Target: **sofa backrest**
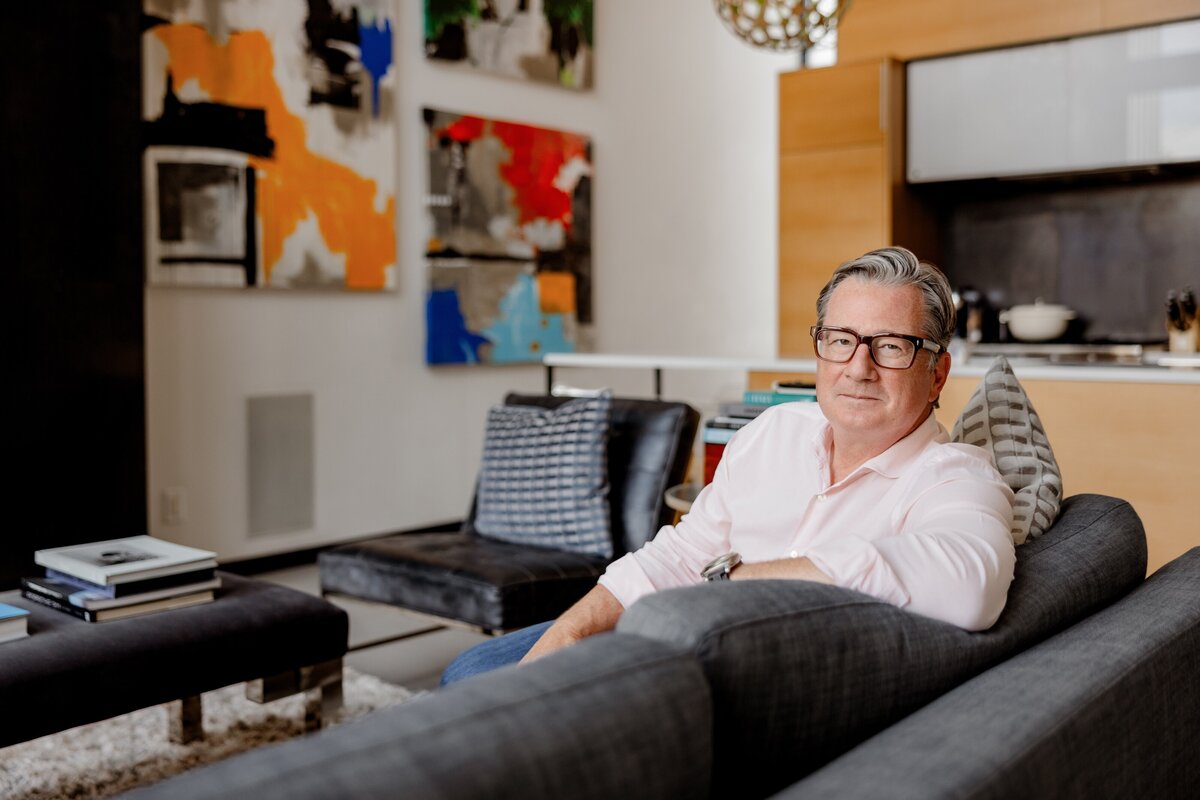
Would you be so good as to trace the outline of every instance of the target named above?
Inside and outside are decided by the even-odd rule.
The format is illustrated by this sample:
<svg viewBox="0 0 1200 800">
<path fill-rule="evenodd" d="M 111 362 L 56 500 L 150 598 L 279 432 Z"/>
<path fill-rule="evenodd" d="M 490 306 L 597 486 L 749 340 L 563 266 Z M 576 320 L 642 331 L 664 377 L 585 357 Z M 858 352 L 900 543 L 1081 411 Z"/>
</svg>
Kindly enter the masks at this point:
<svg viewBox="0 0 1200 800">
<path fill-rule="evenodd" d="M 789 800 L 864 798 L 935 800 L 939 798 L 1100 798 L 1151 797 L 1163 800 L 1193 798 L 1200 784 L 1200 573 L 1200 548 L 1195 548 L 1159 570 L 1128 596 L 1058 635 L 965 683 L 783 792 Z"/>
<path fill-rule="evenodd" d="M 668 488 L 684 481 L 699 421 L 699 413 L 687 403 L 613 397 L 607 452 L 610 492 L 610 516 L 615 558 L 638 549 L 653 537 L 662 526 L 671 523 L 674 513 L 665 503 L 665 493 Z M 566 397 L 509 393 L 504 400 L 507 405 L 522 405 L 555 408 L 574 398 Z M 471 530 L 475 511 L 472 506 L 467 522 L 467 530 Z"/>
<path fill-rule="evenodd" d="M 1145 534 L 1135 511 L 1124 501 L 1096 495 L 1081 495 L 1067 499 L 1053 528 L 1020 550 L 1005 612 L 990 630 L 974 633 L 905 611 L 850 590 L 803 581 L 755 581 L 723 582 L 662 592 L 643 598 L 624 613 L 617 629 L 673 643 L 697 654 L 713 689 L 716 759 L 713 793 L 747 797 L 764 796 L 785 787 L 976 674 L 1051 635 L 1116 600 L 1143 580 L 1146 562 Z"/>
<path fill-rule="evenodd" d="M 711 700 L 700 665 L 689 654 L 651 640 L 607 633 L 526 666 L 504 669 L 453 685 L 332 730 L 238 756 L 128 794 L 128 798 L 183 800 L 237 797 L 258 800 L 343 800 L 453 798 L 457 800 L 593 798 L 597 800 L 708 796 L 712 755 Z"/>
</svg>

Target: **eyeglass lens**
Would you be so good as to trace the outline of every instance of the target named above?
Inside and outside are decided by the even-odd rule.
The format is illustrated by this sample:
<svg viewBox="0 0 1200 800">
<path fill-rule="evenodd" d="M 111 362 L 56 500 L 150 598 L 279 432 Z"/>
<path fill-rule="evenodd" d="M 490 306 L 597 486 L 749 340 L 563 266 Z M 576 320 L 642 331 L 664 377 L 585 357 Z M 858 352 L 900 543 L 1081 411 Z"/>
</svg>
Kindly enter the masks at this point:
<svg viewBox="0 0 1200 800">
<path fill-rule="evenodd" d="M 880 366 L 892 368 L 908 368 L 915 359 L 916 347 L 913 342 L 903 338 L 894 336 L 878 336 L 870 339 L 870 350 L 873 360 Z M 861 341 L 860 337 L 853 332 L 827 329 L 822 329 L 817 332 L 816 341 L 818 355 L 827 360 L 844 363 L 852 358 Z"/>
</svg>

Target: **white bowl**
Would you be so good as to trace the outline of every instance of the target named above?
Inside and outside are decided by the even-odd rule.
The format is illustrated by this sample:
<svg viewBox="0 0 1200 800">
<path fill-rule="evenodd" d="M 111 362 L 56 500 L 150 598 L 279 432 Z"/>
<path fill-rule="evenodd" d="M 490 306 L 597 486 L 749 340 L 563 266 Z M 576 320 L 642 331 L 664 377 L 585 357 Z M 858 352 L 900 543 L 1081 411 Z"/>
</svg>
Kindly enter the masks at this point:
<svg viewBox="0 0 1200 800">
<path fill-rule="evenodd" d="M 1066 331 L 1069 321 L 1075 318 L 1075 312 L 1066 306 L 1042 303 L 1039 299 L 1035 304 L 1014 306 L 1000 313 L 999 320 L 1006 324 L 1010 333 L 1014 338 L 1024 341 L 1045 341 L 1060 337 Z"/>
</svg>

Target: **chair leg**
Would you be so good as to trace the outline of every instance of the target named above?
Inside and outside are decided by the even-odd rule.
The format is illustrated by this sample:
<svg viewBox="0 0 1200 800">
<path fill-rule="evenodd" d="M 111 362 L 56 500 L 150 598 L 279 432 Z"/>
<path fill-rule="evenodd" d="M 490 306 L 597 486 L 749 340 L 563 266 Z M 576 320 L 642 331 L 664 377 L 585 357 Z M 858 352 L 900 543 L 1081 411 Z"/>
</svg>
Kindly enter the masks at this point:
<svg viewBox="0 0 1200 800">
<path fill-rule="evenodd" d="M 204 738 L 202 715 L 202 700 L 200 695 L 194 695 L 171 702 L 168 708 L 168 737 L 171 742 L 177 744 L 187 744 Z"/>
</svg>

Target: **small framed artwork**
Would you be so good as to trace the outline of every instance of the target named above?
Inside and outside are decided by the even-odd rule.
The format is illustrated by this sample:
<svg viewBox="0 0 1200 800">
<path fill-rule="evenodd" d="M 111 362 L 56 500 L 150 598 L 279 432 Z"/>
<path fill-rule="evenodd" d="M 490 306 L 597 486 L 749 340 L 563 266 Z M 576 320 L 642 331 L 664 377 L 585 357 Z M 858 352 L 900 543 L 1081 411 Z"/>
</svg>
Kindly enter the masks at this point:
<svg viewBox="0 0 1200 800">
<path fill-rule="evenodd" d="M 464 69 L 555 85 L 574 90 L 592 89 L 594 47 L 593 0 L 425 0 L 425 46 L 427 58 Z"/>
</svg>

